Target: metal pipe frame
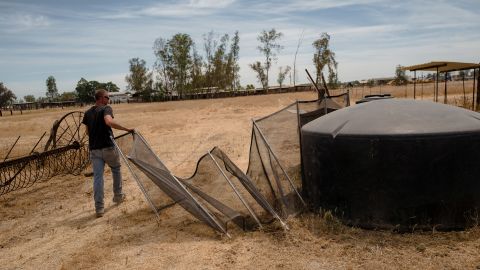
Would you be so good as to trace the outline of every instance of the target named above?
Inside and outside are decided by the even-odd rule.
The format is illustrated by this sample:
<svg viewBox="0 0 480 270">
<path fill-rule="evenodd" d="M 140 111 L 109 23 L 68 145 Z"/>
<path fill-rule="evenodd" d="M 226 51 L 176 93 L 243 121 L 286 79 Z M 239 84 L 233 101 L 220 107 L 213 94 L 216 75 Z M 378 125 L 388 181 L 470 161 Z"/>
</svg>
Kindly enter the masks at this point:
<svg viewBox="0 0 480 270">
<path fill-rule="evenodd" d="M 179 186 L 183 188 L 183 189 L 190 198 L 195 201 L 202 211 L 213 220 L 218 227 L 223 231 L 227 237 L 231 238 L 230 234 L 225 230 L 223 228 L 220 224 L 218 220 L 213 216 L 211 214 L 191 193 L 188 190 L 171 172 L 171 171 L 167 169 L 168 172 L 177 183 Z M 152 148 L 151 147 L 145 139 L 139 132 L 135 132 L 135 133 L 150 150 Z M 156 160 L 166 168 L 167 168 L 155 153 L 154 155 L 156 159 Z"/>
<path fill-rule="evenodd" d="M 301 201 L 304 206 L 306 206 L 306 204 L 302 197 L 299 193 L 288 174 L 286 172 L 276 155 L 268 142 L 265 137 L 263 133 L 258 126 L 254 120 L 252 120 L 253 124 L 257 129 L 258 130 L 260 135 L 267 146 L 268 149 L 273 156 L 276 161 L 284 174 L 286 177 L 289 183 Z"/>
<path fill-rule="evenodd" d="M 209 150 L 208 153 L 208 154 L 210 157 L 214 162 L 216 166 L 222 174 L 225 179 L 229 184 L 234 191 L 237 196 L 241 201 L 243 205 L 244 205 L 255 220 L 258 224 L 261 229 L 262 227 L 261 223 L 258 218 L 253 211 L 246 201 L 245 201 L 243 197 L 235 186 L 230 180 L 220 166 L 216 160 L 213 156 Z"/>
<path fill-rule="evenodd" d="M 134 178 L 145 197 L 150 206 L 153 210 L 156 216 L 157 220 L 157 222 L 160 222 L 160 217 L 156 207 L 153 203 L 150 197 L 146 191 L 144 186 L 143 185 L 140 181 L 138 177 L 134 172 L 132 168 L 129 163 L 128 159 L 125 156 L 121 150 L 112 135 L 110 137 L 116 149 L 126 164 L 130 172 Z"/>
</svg>

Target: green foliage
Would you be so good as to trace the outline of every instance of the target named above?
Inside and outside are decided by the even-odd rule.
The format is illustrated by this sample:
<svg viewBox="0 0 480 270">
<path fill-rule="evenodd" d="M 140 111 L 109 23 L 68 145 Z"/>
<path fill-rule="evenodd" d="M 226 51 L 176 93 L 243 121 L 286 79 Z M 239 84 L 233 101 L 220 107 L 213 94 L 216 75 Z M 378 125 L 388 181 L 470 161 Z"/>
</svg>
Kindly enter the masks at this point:
<svg viewBox="0 0 480 270">
<path fill-rule="evenodd" d="M 192 68 L 194 65 L 193 53 L 194 45 L 193 41 L 188 34 L 183 34 L 177 33 L 169 40 L 161 38 L 156 39 L 153 47 L 154 53 L 157 58 L 155 64 L 155 68 L 157 72 L 157 79 L 166 93 L 171 96 L 175 92 L 182 96 L 185 92 L 186 88 L 192 86 L 190 85 L 193 73 Z M 198 72 L 198 56 L 197 54 L 196 65 L 196 72 Z"/>
<path fill-rule="evenodd" d="M 372 79 L 368 79 L 366 85 L 367 83 L 367 86 L 371 88 L 371 87 L 375 86 L 375 81 Z"/>
<path fill-rule="evenodd" d="M 252 84 L 247 84 L 246 86 L 246 90 L 254 90 L 255 88 L 256 87 Z"/>
<path fill-rule="evenodd" d="M 26 102 L 35 102 L 35 98 L 34 95 L 28 95 L 24 96 L 25 103 Z"/>
<path fill-rule="evenodd" d="M 284 80 L 285 80 L 286 75 L 290 72 L 291 67 L 287 65 L 283 71 L 281 66 L 280 68 L 279 66 L 279 70 L 277 82 L 279 83 L 281 89 Z"/>
<path fill-rule="evenodd" d="M 202 67 L 203 65 L 202 58 L 198 53 L 196 49 L 195 45 L 193 45 L 193 59 L 191 73 L 191 89 L 198 89 L 203 87 L 205 80 L 205 79 L 202 72 Z"/>
<path fill-rule="evenodd" d="M 8 105 L 12 103 L 16 98 L 16 97 L 11 90 L 6 87 L 3 83 L 4 82 L 0 82 L 0 107 L 3 107 Z"/>
<path fill-rule="evenodd" d="M 262 65 L 258 65 L 259 62 L 249 65 L 257 73 L 257 77 L 262 84 L 263 89 L 268 89 L 269 77 L 269 71 L 271 67 L 273 61 L 276 61 L 276 57 L 278 52 L 283 48 L 277 41 L 284 35 L 280 32 L 277 32 L 273 27 L 270 31 L 263 30 L 257 38 L 257 40 L 262 44 L 256 48 L 265 56 L 265 61 Z M 264 75 L 260 75 L 260 68 L 264 69 L 262 72 Z M 264 82 L 262 79 L 263 76 L 265 76 Z"/>
<path fill-rule="evenodd" d="M 220 44 L 217 48 L 214 54 L 212 61 L 213 66 L 212 67 L 212 79 L 216 82 L 216 86 L 220 89 L 226 89 L 228 77 L 232 70 L 228 71 L 229 67 L 227 67 L 228 57 L 226 54 L 226 48 L 229 37 L 226 33 L 220 40 Z"/>
<path fill-rule="evenodd" d="M 229 81 L 230 81 L 232 90 L 235 91 L 239 89 L 240 89 L 240 77 L 239 72 L 240 68 L 238 63 L 239 59 L 239 51 L 240 49 L 239 44 L 240 40 L 238 31 L 236 31 L 232 40 L 229 56 L 228 61 L 228 65 L 227 65 L 231 71 L 231 77 Z"/>
<path fill-rule="evenodd" d="M 203 91 L 206 89 L 216 89 L 231 90 L 238 89 L 240 86 L 238 73 L 239 69 L 238 61 L 239 57 L 239 36 L 237 31 L 231 41 L 228 34 L 223 35 L 218 41 L 214 32 L 210 32 L 204 36 L 204 47 L 205 53 L 204 58 L 199 54 L 193 41 L 188 34 L 176 34 L 171 39 L 157 38 L 154 43 L 153 49 L 156 57 L 155 67 L 156 83 L 159 85 L 159 89 L 163 95 L 169 96 L 176 93 L 181 97 L 188 93 L 194 93 Z"/>
<path fill-rule="evenodd" d="M 228 34 L 224 34 L 219 41 L 215 39 L 215 32 L 210 32 L 204 36 L 204 45 L 206 60 L 205 65 L 205 78 L 203 87 L 210 88 L 216 88 L 234 91 L 240 87 L 239 78 L 239 67 L 238 63 L 239 57 L 239 35 L 237 30 L 231 40 Z"/>
<path fill-rule="evenodd" d="M 144 91 L 147 87 L 148 82 L 150 78 L 149 77 L 149 73 L 145 60 L 137 58 L 133 58 L 129 60 L 129 69 L 130 73 L 125 77 L 127 84 L 127 90 L 130 90 L 134 92 L 140 92 Z"/>
<path fill-rule="evenodd" d="M 110 81 L 110 82 L 105 83 L 102 88 L 103 88 L 109 92 L 119 92 L 120 88 L 114 83 Z"/>
<path fill-rule="evenodd" d="M 189 35 L 187 34 L 178 33 L 173 36 L 171 40 L 168 41 L 169 51 L 172 61 L 171 78 L 176 82 L 174 88 L 182 99 L 183 96 L 190 78 L 190 74 L 189 72 L 192 65 L 192 59 L 191 50 L 193 46 L 193 41 Z"/>
<path fill-rule="evenodd" d="M 315 49 L 313 60 L 314 65 L 316 69 L 316 82 L 318 86 L 322 77 L 321 74 L 326 65 L 329 73 L 328 78 L 328 85 L 331 87 L 335 87 L 339 84 L 338 80 L 337 71 L 338 64 L 335 59 L 335 54 L 330 48 L 329 41 L 330 43 L 330 36 L 326 33 L 322 33 L 320 39 L 315 40 L 312 44 Z"/>
<path fill-rule="evenodd" d="M 266 90 L 268 89 L 268 82 L 266 72 L 265 74 L 266 68 L 258 61 L 254 63 L 249 65 L 257 74 L 257 78 L 262 85 L 262 88 Z"/>
<path fill-rule="evenodd" d="M 402 69 L 402 66 L 397 64 L 395 72 L 395 77 L 393 81 L 393 84 L 396 85 L 404 85 L 408 84 L 408 80 L 406 75 L 406 71 Z"/>
<path fill-rule="evenodd" d="M 74 92 L 64 92 L 59 96 L 59 100 L 62 101 L 74 101 L 77 97 L 76 93 Z"/>
<path fill-rule="evenodd" d="M 96 81 L 88 81 L 82 77 L 78 82 L 74 92 L 67 92 L 63 93 L 61 99 L 64 100 L 72 100 L 78 98 L 79 101 L 88 103 L 95 102 L 94 94 L 97 89 L 104 89 L 110 92 L 119 92 L 119 87 L 115 84 L 111 82 L 103 83 Z"/>
<path fill-rule="evenodd" d="M 54 77 L 53 76 L 49 76 L 46 81 L 47 90 L 46 95 L 50 100 L 56 100 L 56 99 L 58 96 L 58 90 L 56 85 L 56 81 Z"/>
<path fill-rule="evenodd" d="M 95 102 L 94 94 L 96 89 L 93 82 L 91 83 L 82 77 L 77 84 L 75 90 L 77 94 L 79 101 L 88 103 L 91 102 Z"/>
</svg>

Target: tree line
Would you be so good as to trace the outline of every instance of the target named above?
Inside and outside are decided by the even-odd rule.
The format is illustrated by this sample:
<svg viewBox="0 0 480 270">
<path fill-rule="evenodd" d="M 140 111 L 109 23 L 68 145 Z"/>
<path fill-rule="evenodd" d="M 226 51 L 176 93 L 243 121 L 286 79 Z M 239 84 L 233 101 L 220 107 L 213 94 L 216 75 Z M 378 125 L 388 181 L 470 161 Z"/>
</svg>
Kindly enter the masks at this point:
<svg viewBox="0 0 480 270">
<path fill-rule="evenodd" d="M 219 35 L 212 31 L 203 35 L 202 55 L 190 35 L 183 33 L 177 33 L 170 38 L 158 37 L 153 44 L 153 52 L 156 58 L 151 70 L 147 66 L 146 61 L 139 58 L 133 58 L 129 60 L 129 73 L 125 78 L 127 85 L 127 90 L 134 92 L 145 100 L 163 99 L 166 97 L 177 96 L 181 99 L 188 94 L 202 93 L 214 91 L 222 91 L 233 92 L 243 89 L 240 84 L 239 65 L 240 38 L 238 30 L 231 37 L 227 34 Z M 265 59 L 249 64 L 249 67 L 256 73 L 258 81 L 264 90 L 268 90 L 272 65 L 278 60 L 277 56 L 284 47 L 279 43 L 284 34 L 274 29 L 262 31 L 257 38 L 260 45 L 256 47 Z M 328 86 L 333 87 L 338 86 L 337 65 L 334 52 L 330 48 L 330 36 L 324 32 L 320 37 L 312 43 L 314 50 L 313 62 L 316 69 L 316 82 L 320 83 L 322 70 L 326 67 L 328 68 Z M 291 66 L 279 67 L 277 81 L 281 88 L 286 77 L 291 71 Z M 247 85 L 245 89 L 252 89 L 254 85 Z"/>
<path fill-rule="evenodd" d="M 234 92 L 244 89 L 240 84 L 239 65 L 240 39 L 239 32 L 235 31 L 232 35 L 226 34 L 220 35 L 212 31 L 203 35 L 203 43 L 200 50 L 191 37 L 185 33 L 178 33 L 169 38 L 159 37 L 154 41 L 152 49 L 155 56 L 155 61 L 150 70 L 145 60 L 138 58 L 130 58 L 129 63 L 129 71 L 125 78 L 127 85 L 127 90 L 134 93 L 147 101 L 159 100 L 174 96 L 181 99 L 189 94 L 222 91 Z M 26 102 L 38 101 L 43 102 L 61 101 L 74 99 L 81 102 L 94 102 L 94 91 L 102 87 L 112 92 L 119 92 L 119 87 L 112 82 L 89 81 L 83 78 L 78 81 L 75 91 L 59 94 L 54 76 L 49 76 L 46 81 L 46 97 L 36 98 L 32 95 L 23 96 Z M 263 60 L 249 64 L 250 68 L 256 73 L 258 81 L 263 89 L 267 90 L 272 72 L 270 67 L 278 60 L 277 56 L 284 47 L 279 43 L 284 34 L 273 28 L 269 30 L 262 30 L 257 39 L 259 43 L 258 50 L 263 56 Z M 312 44 L 314 51 L 312 60 L 316 70 L 316 84 L 321 82 L 323 69 L 328 67 L 328 86 L 335 87 L 338 83 L 337 68 L 338 64 L 335 59 L 335 54 L 330 48 L 330 36 L 326 33 L 322 33 L 319 39 L 315 40 Z M 0 106 L 4 106 L 16 100 L 16 96 L 1 82 L 0 87 Z M 276 81 L 281 87 L 287 76 L 291 71 L 291 66 L 279 67 Z M 253 84 L 247 84 L 246 89 L 254 88 Z M 295 61 L 293 65 L 295 74 Z"/>
<path fill-rule="evenodd" d="M 30 94 L 23 97 L 23 99 L 18 100 L 16 95 L 0 81 L 0 108 L 11 105 L 14 101 L 23 102 L 37 102 L 41 103 L 50 102 L 75 101 L 89 103 L 94 102 L 94 94 L 96 90 L 102 88 L 107 90 L 110 92 L 117 92 L 121 89 L 111 81 L 104 83 L 93 80 L 94 81 L 88 81 L 82 77 L 78 82 L 75 91 L 59 93 L 54 76 L 49 76 L 46 80 L 46 92 L 45 97 L 41 97 L 35 98 L 35 96 Z"/>
<path fill-rule="evenodd" d="M 200 54 L 194 41 L 188 34 L 178 33 L 169 38 L 160 37 L 155 40 L 153 46 L 153 52 L 156 58 L 151 71 L 146 65 L 146 61 L 138 58 L 129 59 L 129 73 L 125 79 L 127 83 L 127 90 L 135 92 L 145 99 L 150 100 L 175 95 L 181 98 L 188 94 L 215 90 L 236 91 L 240 90 L 239 71 L 239 32 L 235 32 L 231 38 L 227 33 L 219 37 L 213 31 L 203 35 L 203 55 Z"/>
</svg>

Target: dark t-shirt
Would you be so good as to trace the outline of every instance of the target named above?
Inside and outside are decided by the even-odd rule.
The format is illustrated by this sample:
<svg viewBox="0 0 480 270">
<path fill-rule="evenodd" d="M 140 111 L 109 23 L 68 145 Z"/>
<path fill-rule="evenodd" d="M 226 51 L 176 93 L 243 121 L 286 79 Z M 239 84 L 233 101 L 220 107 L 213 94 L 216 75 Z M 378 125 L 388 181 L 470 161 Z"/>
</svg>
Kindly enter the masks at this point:
<svg viewBox="0 0 480 270">
<path fill-rule="evenodd" d="M 110 106 L 106 105 L 107 106 L 94 106 L 85 112 L 82 123 L 86 125 L 88 129 L 89 141 L 89 149 L 92 150 L 96 149 L 100 149 L 113 146 L 113 143 L 110 138 L 113 134 L 112 129 L 105 123 L 104 116 L 109 114 L 113 119 L 113 111 Z"/>
</svg>

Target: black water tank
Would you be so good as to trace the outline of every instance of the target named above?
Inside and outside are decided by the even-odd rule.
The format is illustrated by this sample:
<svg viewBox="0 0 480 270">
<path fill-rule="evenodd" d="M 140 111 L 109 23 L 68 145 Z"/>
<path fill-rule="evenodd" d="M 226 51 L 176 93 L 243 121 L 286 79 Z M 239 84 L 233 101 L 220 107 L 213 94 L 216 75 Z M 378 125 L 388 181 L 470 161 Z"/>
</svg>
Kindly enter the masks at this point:
<svg viewBox="0 0 480 270">
<path fill-rule="evenodd" d="M 424 101 L 386 99 L 359 104 L 333 112 L 309 123 L 302 128 L 302 152 L 304 176 L 303 183 L 303 192 L 312 207 L 331 210 L 345 223 L 367 228 L 397 228 L 401 230 L 409 230 L 414 228 L 461 229 L 477 223 L 480 206 L 480 114 L 453 106 Z"/>
</svg>

